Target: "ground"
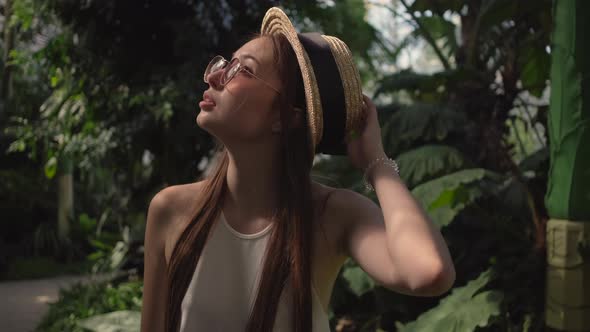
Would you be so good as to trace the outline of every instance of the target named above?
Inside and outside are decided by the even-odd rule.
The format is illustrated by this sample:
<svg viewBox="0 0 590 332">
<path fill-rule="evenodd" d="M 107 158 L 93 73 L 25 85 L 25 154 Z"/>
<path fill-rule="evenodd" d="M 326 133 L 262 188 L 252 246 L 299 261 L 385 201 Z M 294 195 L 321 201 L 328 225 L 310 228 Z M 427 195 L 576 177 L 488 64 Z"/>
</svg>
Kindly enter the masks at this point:
<svg viewBox="0 0 590 332">
<path fill-rule="evenodd" d="M 58 298 L 59 289 L 67 287 L 79 281 L 88 282 L 92 280 L 90 276 L 72 276 L 62 276 L 44 279 L 11 281 L 0 283 L 0 330 L 10 332 L 29 332 L 34 330 L 34 329 L 48 309 L 48 303 L 55 302 Z M 105 276 L 99 276 L 100 280 Z"/>
</svg>

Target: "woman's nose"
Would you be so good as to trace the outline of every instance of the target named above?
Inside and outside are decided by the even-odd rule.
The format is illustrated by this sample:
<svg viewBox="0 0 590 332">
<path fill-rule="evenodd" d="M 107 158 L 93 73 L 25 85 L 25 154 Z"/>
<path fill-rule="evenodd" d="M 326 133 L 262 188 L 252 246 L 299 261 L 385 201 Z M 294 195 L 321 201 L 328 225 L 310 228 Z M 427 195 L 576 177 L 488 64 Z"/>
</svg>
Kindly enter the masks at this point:
<svg viewBox="0 0 590 332">
<path fill-rule="evenodd" d="M 221 89 L 222 87 L 221 82 L 220 82 L 222 74 L 224 70 L 222 69 L 221 69 L 211 73 L 207 76 L 207 81 L 209 85 L 215 89 Z"/>
</svg>

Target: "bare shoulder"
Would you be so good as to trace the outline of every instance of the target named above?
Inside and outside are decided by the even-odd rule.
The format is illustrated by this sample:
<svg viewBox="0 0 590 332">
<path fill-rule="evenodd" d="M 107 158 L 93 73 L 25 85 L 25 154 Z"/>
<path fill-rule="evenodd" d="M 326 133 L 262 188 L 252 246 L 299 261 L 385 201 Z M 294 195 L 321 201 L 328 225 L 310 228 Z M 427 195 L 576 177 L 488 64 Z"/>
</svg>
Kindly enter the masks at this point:
<svg viewBox="0 0 590 332">
<path fill-rule="evenodd" d="M 324 185 L 321 185 L 323 190 L 329 193 L 322 219 L 325 221 L 325 224 L 330 226 L 330 233 L 333 234 L 336 251 L 339 255 L 348 255 L 347 243 L 350 230 L 360 223 L 365 222 L 369 222 L 382 219 L 382 214 L 381 210 L 377 204 L 367 197 L 352 190 L 344 188 L 335 188 Z"/>
<path fill-rule="evenodd" d="M 193 183 L 169 186 L 159 191 L 151 200 L 148 211 L 148 226 L 158 230 L 158 233 L 161 237 L 162 243 L 164 247 L 166 262 L 169 262 L 170 256 L 176 242 L 182 231 L 186 225 L 192 211 L 193 204 L 201 191 L 205 181 L 200 181 Z"/>
<path fill-rule="evenodd" d="M 191 199 L 199 190 L 202 184 L 198 182 L 189 184 L 171 186 L 161 190 L 151 199 L 148 210 L 144 246 L 144 273 L 143 277 L 144 283 L 142 303 L 142 310 L 140 331 L 144 332 L 153 331 L 163 331 L 165 322 L 165 301 L 161 300 L 167 298 L 167 287 L 161 287 L 168 283 L 167 268 L 170 256 L 170 240 L 175 233 L 178 224 L 183 220 L 183 216 L 189 209 Z"/>
<path fill-rule="evenodd" d="M 151 215 L 150 221 L 158 224 L 159 228 L 163 226 L 168 226 L 177 219 L 176 217 L 184 211 L 190 204 L 195 195 L 203 185 L 202 181 L 199 182 L 169 186 L 159 191 L 151 200 L 148 211 L 148 215 Z"/>
<path fill-rule="evenodd" d="M 205 182 L 203 180 L 198 182 L 169 186 L 159 191 L 152 199 L 149 208 L 162 213 L 169 213 L 184 205 L 193 198 L 195 193 L 198 192 Z"/>
</svg>

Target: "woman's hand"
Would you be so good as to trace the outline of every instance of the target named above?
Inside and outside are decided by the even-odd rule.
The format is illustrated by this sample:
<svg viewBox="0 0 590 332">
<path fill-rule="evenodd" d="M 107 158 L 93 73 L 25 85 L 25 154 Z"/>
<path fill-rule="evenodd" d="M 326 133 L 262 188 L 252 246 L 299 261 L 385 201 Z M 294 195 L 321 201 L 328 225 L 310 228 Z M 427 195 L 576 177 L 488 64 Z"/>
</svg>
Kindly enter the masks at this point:
<svg viewBox="0 0 590 332">
<path fill-rule="evenodd" d="M 363 94 L 364 107 L 363 108 L 363 114 L 364 120 L 361 125 L 360 132 L 353 132 L 348 134 L 347 141 L 347 153 L 352 164 L 363 171 L 368 165 L 372 161 L 376 158 L 386 156 L 382 144 L 381 130 L 378 121 L 376 108 L 370 98 Z"/>
</svg>

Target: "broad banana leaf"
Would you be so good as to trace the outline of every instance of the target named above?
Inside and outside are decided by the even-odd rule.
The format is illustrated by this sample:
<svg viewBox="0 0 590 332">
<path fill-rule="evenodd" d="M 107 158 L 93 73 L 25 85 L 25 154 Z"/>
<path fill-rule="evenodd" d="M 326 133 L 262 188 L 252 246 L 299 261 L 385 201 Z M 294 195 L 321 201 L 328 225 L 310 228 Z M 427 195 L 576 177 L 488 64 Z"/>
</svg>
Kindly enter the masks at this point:
<svg viewBox="0 0 590 332">
<path fill-rule="evenodd" d="M 590 141 L 590 67 L 590 45 L 587 33 L 590 29 L 590 20 L 583 16 L 590 12 L 590 1 L 555 1 L 555 29 L 552 37 L 551 96 L 548 120 L 548 129 L 550 145 L 550 163 L 548 187 L 545 199 L 547 210 L 552 218 L 576 221 L 590 220 L 590 149 L 588 145 Z"/>
</svg>

